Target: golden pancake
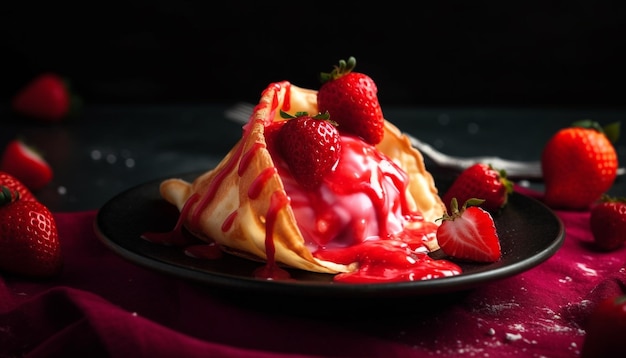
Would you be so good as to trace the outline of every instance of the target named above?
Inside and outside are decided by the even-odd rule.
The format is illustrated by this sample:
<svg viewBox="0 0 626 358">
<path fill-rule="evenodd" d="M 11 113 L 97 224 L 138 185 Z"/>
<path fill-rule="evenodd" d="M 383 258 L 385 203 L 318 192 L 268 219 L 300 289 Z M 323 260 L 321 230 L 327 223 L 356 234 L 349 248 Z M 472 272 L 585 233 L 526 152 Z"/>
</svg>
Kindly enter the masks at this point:
<svg viewBox="0 0 626 358">
<path fill-rule="evenodd" d="M 242 138 L 217 166 L 189 182 L 176 178 L 167 179 L 160 184 L 160 193 L 164 199 L 179 208 L 183 225 L 194 235 L 203 240 L 219 244 L 226 252 L 261 261 L 272 261 L 290 267 L 314 272 L 331 273 L 351 272 L 358 269 L 358 262 L 338 262 L 320 259 L 314 255 L 314 249 L 304 236 L 284 181 L 278 170 L 280 159 L 272 156 L 265 134 L 266 128 L 275 122 L 286 120 L 280 117 L 280 110 L 290 113 L 302 112 L 317 113 L 317 91 L 298 87 L 287 81 L 271 83 L 263 92 L 260 100 L 248 122 L 243 128 Z M 431 251 L 438 249 L 433 229 L 437 224 L 435 220 L 443 215 L 445 208 L 440 198 L 432 176 L 426 169 L 421 153 L 411 146 L 409 139 L 393 124 L 385 119 L 383 140 L 375 147 L 408 175 L 408 184 L 405 190 L 399 194 L 411 212 L 419 213 L 423 219 L 405 223 L 407 227 L 428 223 L 429 231 L 423 238 L 424 247 Z"/>
</svg>

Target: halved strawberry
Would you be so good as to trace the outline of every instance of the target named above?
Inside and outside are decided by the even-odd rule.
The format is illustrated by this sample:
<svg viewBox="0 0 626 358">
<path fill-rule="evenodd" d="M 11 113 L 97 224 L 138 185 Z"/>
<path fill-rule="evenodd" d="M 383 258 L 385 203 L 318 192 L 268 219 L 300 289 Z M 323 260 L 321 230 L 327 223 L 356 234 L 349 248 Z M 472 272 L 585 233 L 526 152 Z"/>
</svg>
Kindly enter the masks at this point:
<svg viewBox="0 0 626 358">
<path fill-rule="evenodd" d="M 8 143 L 4 151 L 0 160 L 0 170 L 9 173 L 20 181 L 28 188 L 32 191 L 36 191 L 44 187 L 52 180 L 53 172 L 47 161 L 35 150 L 27 145 L 21 139 L 14 139 Z"/>
<path fill-rule="evenodd" d="M 338 131 L 334 123 L 330 122 L 328 113 L 311 116 L 304 112 L 298 112 L 294 117 L 281 111 L 281 116 L 288 119 L 276 133 L 277 146 L 291 173 L 298 183 L 306 189 L 315 189 L 336 164 L 339 159 L 341 147 L 341 143 Z"/>
<path fill-rule="evenodd" d="M 339 66 L 335 66 L 331 73 L 322 73 L 320 77 L 322 84 L 317 94 L 318 108 L 320 112 L 329 112 L 334 121 L 339 124 L 339 130 L 343 133 L 349 133 L 359 136 L 368 143 L 376 145 L 382 140 L 384 133 L 384 118 L 377 94 L 377 87 L 373 79 L 362 73 L 352 72 L 357 63 L 354 57 L 350 57 L 347 62 L 343 60 L 339 60 Z"/>
<path fill-rule="evenodd" d="M 445 254 L 456 259 L 478 262 L 493 262 L 498 261 L 501 257 L 501 247 L 494 221 L 490 213 L 475 205 L 479 205 L 484 201 L 479 199 L 471 199 L 465 202 L 460 209 L 456 198 L 453 198 L 450 205 L 451 209 L 451 214 L 447 214 L 436 220 L 443 220 L 437 231 L 437 239 L 441 249 Z"/>
<path fill-rule="evenodd" d="M 64 79 L 55 73 L 43 73 L 28 83 L 16 93 L 12 100 L 12 105 L 13 109 L 16 113 L 44 121 L 57 122 L 62 120 L 68 116 L 77 102 L 77 97 L 73 95 Z"/>
</svg>

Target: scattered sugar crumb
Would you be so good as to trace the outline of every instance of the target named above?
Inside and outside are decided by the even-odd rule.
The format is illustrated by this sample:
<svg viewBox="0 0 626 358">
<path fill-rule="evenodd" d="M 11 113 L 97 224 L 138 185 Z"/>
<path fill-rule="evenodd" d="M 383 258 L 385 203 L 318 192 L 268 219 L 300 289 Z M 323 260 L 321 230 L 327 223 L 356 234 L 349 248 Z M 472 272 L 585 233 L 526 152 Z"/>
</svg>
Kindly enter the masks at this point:
<svg viewBox="0 0 626 358">
<path fill-rule="evenodd" d="M 590 268 L 586 265 L 582 263 L 578 263 L 577 262 L 576 267 L 583 271 L 586 276 L 598 276 L 598 274 L 596 270 Z"/>
<path fill-rule="evenodd" d="M 519 304 L 515 302 L 507 302 L 509 303 L 491 304 L 486 304 L 481 307 L 478 308 L 477 311 L 487 313 L 492 315 L 496 315 L 505 310 L 511 309 L 519 307 Z"/>
<path fill-rule="evenodd" d="M 569 348 L 568 346 L 568 350 L 572 352 L 577 356 L 579 356 L 581 352 L 576 342 L 571 342 Z"/>
<path fill-rule="evenodd" d="M 521 334 L 517 333 L 515 334 L 506 332 L 506 340 L 509 341 L 516 341 L 522 339 L 522 338 Z"/>
<path fill-rule="evenodd" d="M 567 283 L 572 282 L 572 278 L 568 276 L 565 276 L 567 277 L 557 280 L 561 283 Z"/>
<path fill-rule="evenodd" d="M 585 333 L 585 331 L 579 328 L 574 328 L 570 327 L 557 323 L 553 320 L 549 319 L 540 319 L 536 321 L 536 322 L 543 327 L 546 331 L 553 332 L 572 332 L 576 333 L 580 335 Z"/>
</svg>

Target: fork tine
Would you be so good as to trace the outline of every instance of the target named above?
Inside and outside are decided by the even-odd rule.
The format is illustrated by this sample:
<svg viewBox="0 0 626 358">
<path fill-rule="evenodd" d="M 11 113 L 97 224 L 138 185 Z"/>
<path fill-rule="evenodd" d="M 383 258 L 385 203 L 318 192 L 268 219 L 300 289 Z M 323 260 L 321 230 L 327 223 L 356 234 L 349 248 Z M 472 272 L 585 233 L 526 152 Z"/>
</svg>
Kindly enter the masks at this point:
<svg viewBox="0 0 626 358">
<path fill-rule="evenodd" d="M 512 179 L 541 179 L 542 175 L 541 171 L 540 162 L 536 161 L 525 162 L 519 161 L 513 161 L 493 156 L 485 157 L 454 157 L 441 152 L 412 136 L 408 133 L 404 133 L 411 141 L 413 146 L 419 149 L 421 153 L 430 158 L 438 165 L 442 167 L 446 167 L 461 171 L 476 162 L 488 162 L 499 168 L 507 171 L 507 175 Z M 238 123 L 244 124 L 249 121 L 254 109 L 254 105 L 244 102 L 239 102 L 225 111 L 225 117 Z M 626 175 L 626 170 L 622 167 L 618 169 L 618 176 Z"/>
</svg>

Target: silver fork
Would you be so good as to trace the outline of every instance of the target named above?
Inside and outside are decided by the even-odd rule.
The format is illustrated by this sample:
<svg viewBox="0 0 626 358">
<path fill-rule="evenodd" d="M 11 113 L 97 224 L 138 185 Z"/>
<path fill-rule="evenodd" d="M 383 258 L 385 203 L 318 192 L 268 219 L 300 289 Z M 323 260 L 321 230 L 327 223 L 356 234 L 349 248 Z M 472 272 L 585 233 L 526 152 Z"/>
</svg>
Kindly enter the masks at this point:
<svg viewBox="0 0 626 358">
<path fill-rule="evenodd" d="M 458 157 L 445 154 L 437 150 L 430 145 L 422 141 L 407 133 L 403 133 L 408 137 L 412 145 L 420 151 L 424 155 L 431 159 L 438 166 L 459 172 L 476 163 L 487 163 L 496 168 L 505 170 L 509 179 L 516 180 L 540 180 L 542 176 L 541 164 L 540 161 L 518 161 L 505 159 L 495 156 L 486 156 Z M 254 107 L 252 104 L 241 102 L 231 107 L 225 111 L 225 115 L 228 119 L 241 124 L 246 123 L 249 119 Z M 623 168 L 618 168 L 618 175 L 624 175 L 625 169 Z"/>
</svg>

